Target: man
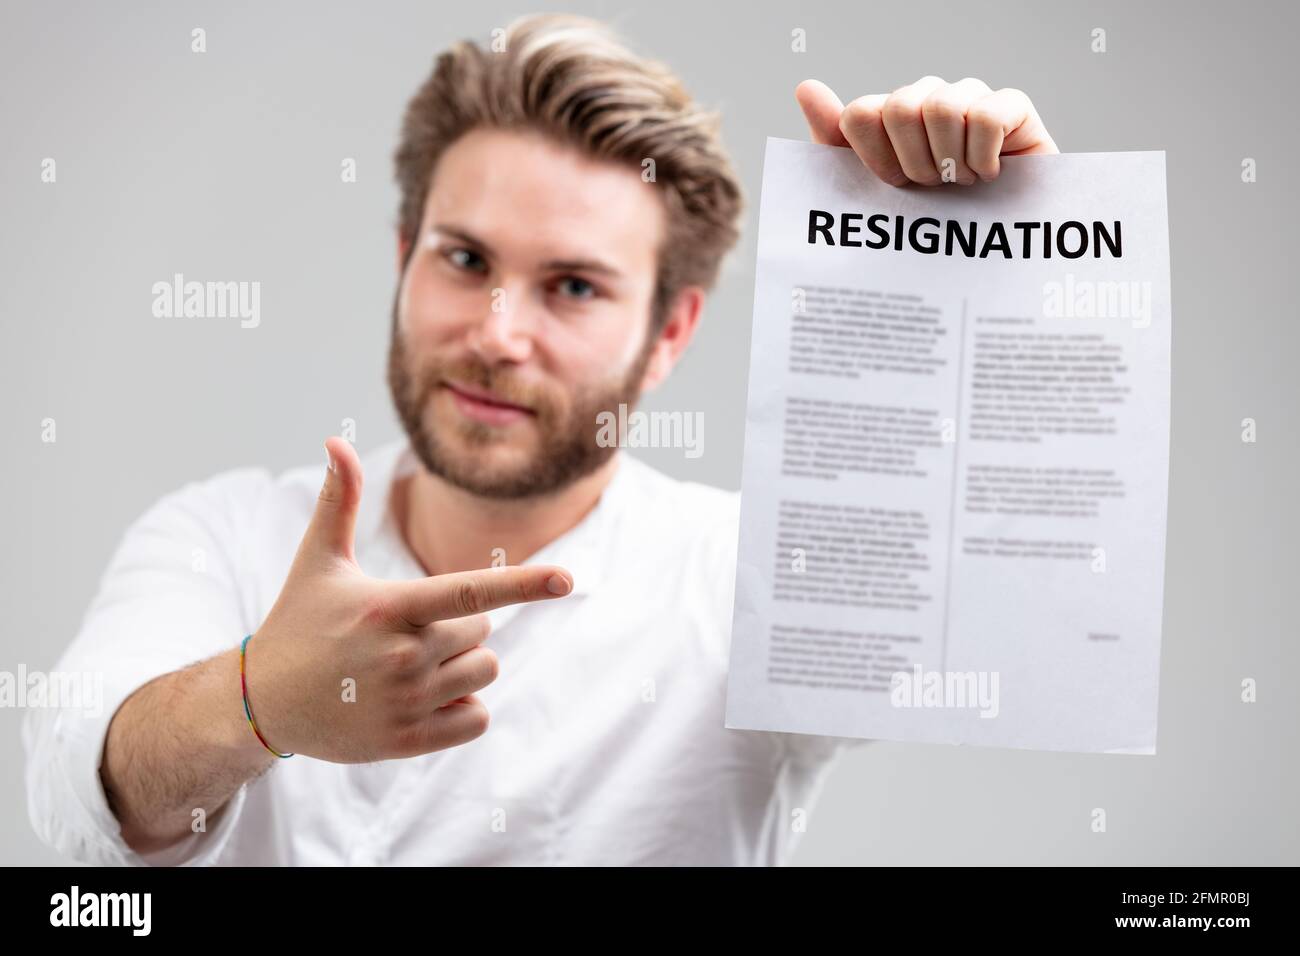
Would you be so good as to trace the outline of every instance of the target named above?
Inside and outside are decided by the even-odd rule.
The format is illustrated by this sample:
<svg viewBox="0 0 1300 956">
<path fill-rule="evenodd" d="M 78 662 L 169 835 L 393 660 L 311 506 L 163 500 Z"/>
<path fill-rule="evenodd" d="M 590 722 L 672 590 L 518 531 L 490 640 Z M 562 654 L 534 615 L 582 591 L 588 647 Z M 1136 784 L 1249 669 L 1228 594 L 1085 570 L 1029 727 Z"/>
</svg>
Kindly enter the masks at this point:
<svg viewBox="0 0 1300 956">
<path fill-rule="evenodd" d="M 699 110 L 666 68 L 632 55 L 595 22 L 545 15 L 513 23 L 500 53 L 461 43 L 442 55 L 408 109 L 396 158 L 402 198 L 388 383 L 408 438 L 361 459 L 346 440 L 330 438 L 323 487 L 317 469 L 233 471 L 167 496 L 130 529 L 60 670 L 105 674 L 105 705 L 98 720 L 34 708 L 24 726 L 30 811 L 39 835 L 62 853 L 93 863 L 210 864 L 456 863 L 747 864 L 785 861 L 842 739 L 724 729 L 723 722 L 739 496 L 666 477 L 598 440 L 598 417 L 663 382 L 691 341 L 721 259 L 734 242 L 742 197 L 711 116 Z M 878 176 L 896 186 L 996 178 L 1000 155 L 1057 150 L 1023 93 L 928 77 L 895 92 L 842 102 L 823 84 L 808 80 L 795 91 L 816 142 L 851 147 Z"/>
</svg>

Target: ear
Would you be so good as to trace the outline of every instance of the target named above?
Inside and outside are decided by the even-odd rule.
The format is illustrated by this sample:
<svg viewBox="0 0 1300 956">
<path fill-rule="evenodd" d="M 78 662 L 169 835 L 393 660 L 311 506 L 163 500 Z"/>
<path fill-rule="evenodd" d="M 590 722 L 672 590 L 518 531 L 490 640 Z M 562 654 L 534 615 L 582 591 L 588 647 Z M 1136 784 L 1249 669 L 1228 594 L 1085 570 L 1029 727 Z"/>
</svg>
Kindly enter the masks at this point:
<svg viewBox="0 0 1300 956">
<path fill-rule="evenodd" d="M 706 296 L 705 290 L 698 286 L 688 286 L 678 291 L 669 309 L 668 314 L 652 349 L 641 384 L 642 393 L 655 388 L 667 378 L 691 342 L 698 326 Z"/>
</svg>

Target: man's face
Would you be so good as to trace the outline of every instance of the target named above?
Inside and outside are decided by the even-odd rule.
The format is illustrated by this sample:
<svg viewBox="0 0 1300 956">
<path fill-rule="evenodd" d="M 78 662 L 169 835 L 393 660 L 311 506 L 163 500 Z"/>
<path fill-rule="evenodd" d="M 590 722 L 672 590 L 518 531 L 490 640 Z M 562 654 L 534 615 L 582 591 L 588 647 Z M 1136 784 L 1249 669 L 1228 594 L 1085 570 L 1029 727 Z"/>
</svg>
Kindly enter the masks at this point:
<svg viewBox="0 0 1300 956">
<path fill-rule="evenodd" d="M 534 133 L 478 129 L 459 138 L 439 160 L 426 201 L 422 226 L 397 290 L 389 365 L 390 388 L 415 452 L 429 471 L 484 497 L 514 498 L 554 491 L 593 471 L 617 449 L 597 445 L 598 413 L 638 400 L 649 350 L 650 313 L 665 212 L 653 185 L 643 182 L 637 170 L 591 159 Z"/>
</svg>

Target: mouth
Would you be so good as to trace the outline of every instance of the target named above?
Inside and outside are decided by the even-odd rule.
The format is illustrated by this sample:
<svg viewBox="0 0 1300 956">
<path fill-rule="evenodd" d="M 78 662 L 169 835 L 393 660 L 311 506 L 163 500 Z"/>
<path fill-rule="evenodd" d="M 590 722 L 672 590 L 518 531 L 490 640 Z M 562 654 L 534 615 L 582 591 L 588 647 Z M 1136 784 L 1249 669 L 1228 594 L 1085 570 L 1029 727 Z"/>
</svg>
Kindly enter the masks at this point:
<svg viewBox="0 0 1300 956">
<path fill-rule="evenodd" d="M 534 412 L 527 407 L 508 402 L 483 389 L 468 385 L 444 380 L 441 384 L 447 390 L 460 413 L 471 420 L 489 425 L 504 426 L 533 416 Z"/>
</svg>

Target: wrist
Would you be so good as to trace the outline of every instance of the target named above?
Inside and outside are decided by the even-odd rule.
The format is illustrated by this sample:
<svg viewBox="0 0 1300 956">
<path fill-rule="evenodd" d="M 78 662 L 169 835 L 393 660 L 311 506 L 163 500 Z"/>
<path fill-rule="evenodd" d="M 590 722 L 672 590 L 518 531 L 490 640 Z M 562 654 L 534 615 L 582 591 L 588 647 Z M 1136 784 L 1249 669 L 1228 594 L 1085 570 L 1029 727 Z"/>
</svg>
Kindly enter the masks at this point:
<svg viewBox="0 0 1300 956">
<path fill-rule="evenodd" d="M 245 713 L 240 670 L 241 662 L 239 649 L 235 648 L 208 661 L 211 666 L 205 680 L 205 692 L 211 704 L 204 708 L 209 718 L 198 731 L 203 744 L 225 755 L 237 765 L 258 773 L 277 758 L 265 749 L 250 726 Z"/>
</svg>

